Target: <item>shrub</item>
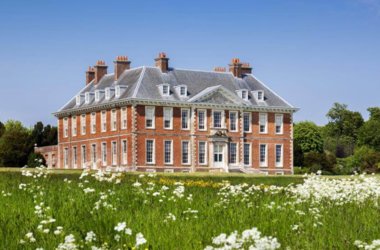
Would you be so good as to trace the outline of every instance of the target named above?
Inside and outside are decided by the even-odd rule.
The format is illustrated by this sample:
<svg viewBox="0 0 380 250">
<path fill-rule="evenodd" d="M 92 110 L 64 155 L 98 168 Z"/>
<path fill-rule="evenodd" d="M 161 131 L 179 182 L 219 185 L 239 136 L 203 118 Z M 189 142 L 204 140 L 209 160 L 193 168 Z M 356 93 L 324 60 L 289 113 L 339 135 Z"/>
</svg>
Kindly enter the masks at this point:
<svg viewBox="0 0 380 250">
<path fill-rule="evenodd" d="M 28 158 L 28 167 L 34 168 L 43 165 L 45 166 L 46 165 L 46 161 L 44 157 L 39 153 L 31 153 Z"/>
</svg>

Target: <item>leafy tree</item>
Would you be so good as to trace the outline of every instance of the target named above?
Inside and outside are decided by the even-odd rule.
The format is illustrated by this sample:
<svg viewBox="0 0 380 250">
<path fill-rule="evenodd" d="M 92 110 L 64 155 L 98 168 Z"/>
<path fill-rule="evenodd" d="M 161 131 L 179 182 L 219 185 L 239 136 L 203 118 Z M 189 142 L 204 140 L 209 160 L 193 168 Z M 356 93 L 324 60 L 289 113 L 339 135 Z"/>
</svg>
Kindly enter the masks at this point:
<svg viewBox="0 0 380 250">
<path fill-rule="evenodd" d="M 379 172 L 380 168 L 379 169 L 380 163 L 380 152 L 375 151 L 374 149 L 366 146 L 363 146 L 357 149 L 356 149 L 354 154 L 351 158 L 350 156 L 350 160 L 348 163 L 352 168 L 357 169 L 361 171 L 371 172 Z"/>
<path fill-rule="evenodd" d="M 3 123 L 0 121 L 0 138 L 2 136 L 5 131 L 5 127 Z"/>
<path fill-rule="evenodd" d="M 37 122 L 34 126 L 33 131 L 32 129 L 31 139 L 33 143 L 39 145 L 37 146 L 42 146 L 43 136 L 44 126 L 42 122 Z"/>
<path fill-rule="evenodd" d="M 368 146 L 378 151 L 380 151 L 380 108 L 376 107 L 366 109 L 370 112 L 370 117 L 368 121 L 363 125 L 359 131 L 358 136 L 358 145 L 361 146 Z"/>
<path fill-rule="evenodd" d="M 308 121 L 303 121 L 305 122 L 300 122 L 295 124 L 294 127 L 294 144 L 301 149 L 302 153 L 313 152 L 323 152 L 323 140 L 322 135 L 320 129 L 315 123 Z"/>
<path fill-rule="evenodd" d="M 40 147 L 42 146 L 55 145 L 57 144 L 57 128 L 50 125 L 44 126 L 42 122 L 37 122 L 34 126 L 33 131 L 32 129 L 31 141 L 35 144 Z"/>
<path fill-rule="evenodd" d="M 23 166 L 27 163 L 28 155 L 32 151 L 33 147 L 30 141 L 30 131 L 21 124 L 21 122 L 11 120 L 5 123 L 5 131 L 3 135 L 0 139 L 0 165 L 10 167 L 19 167 Z"/>
<path fill-rule="evenodd" d="M 305 154 L 304 159 L 304 164 L 307 168 L 308 166 L 312 172 L 316 172 L 319 170 L 328 171 L 326 172 L 332 173 L 334 167 L 336 163 L 336 159 L 335 155 L 331 154 L 332 153 L 318 152 L 313 151 Z"/>
</svg>

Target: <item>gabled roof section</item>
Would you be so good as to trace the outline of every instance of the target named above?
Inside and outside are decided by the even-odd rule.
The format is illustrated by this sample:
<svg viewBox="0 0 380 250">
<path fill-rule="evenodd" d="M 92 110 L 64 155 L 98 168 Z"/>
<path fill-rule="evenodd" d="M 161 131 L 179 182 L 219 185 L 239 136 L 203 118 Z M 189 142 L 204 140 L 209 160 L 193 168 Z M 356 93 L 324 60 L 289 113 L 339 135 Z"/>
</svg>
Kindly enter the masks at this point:
<svg viewBox="0 0 380 250">
<path fill-rule="evenodd" d="M 227 104 L 246 105 L 246 103 L 241 99 L 234 93 L 233 93 L 224 87 L 220 85 L 216 85 L 218 86 L 209 87 L 205 89 L 199 93 L 188 100 L 188 102 L 208 103 L 225 104 Z"/>
</svg>

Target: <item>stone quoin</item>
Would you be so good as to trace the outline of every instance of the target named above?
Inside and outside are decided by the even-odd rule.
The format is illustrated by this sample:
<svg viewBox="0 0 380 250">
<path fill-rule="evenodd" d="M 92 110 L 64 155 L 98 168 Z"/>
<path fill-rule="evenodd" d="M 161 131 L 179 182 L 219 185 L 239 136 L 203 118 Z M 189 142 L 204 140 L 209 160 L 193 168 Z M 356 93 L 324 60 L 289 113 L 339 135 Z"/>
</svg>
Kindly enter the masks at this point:
<svg viewBox="0 0 380 250">
<path fill-rule="evenodd" d="M 58 120 L 58 144 L 56 148 L 57 161 L 53 168 L 65 169 L 88 168 L 97 169 L 113 167 L 127 171 L 168 172 L 195 172 L 199 171 L 218 172 L 232 172 L 278 174 L 293 174 L 293 168 L 293 126 L 292 115 L 298 110 L 291 105 L 254 76 L 250 64 L 241 62 L 238 58 L 232 59 L 227 69 L 223 67 L 217 67 L 212 71 L 204 71 L 173 68 L 169 66 L 169 57 L 162 51 L 155 60 L 155 66 L 131 67 L 131 62 L 127 56 L 117 56 L 114 62 L 114 73 L 107 73 L 108 68 L 105 62 L 100 60 L 86 71 L 86 81 L 81 90 L 58 111 L 54 113 Z"/>
</svg>

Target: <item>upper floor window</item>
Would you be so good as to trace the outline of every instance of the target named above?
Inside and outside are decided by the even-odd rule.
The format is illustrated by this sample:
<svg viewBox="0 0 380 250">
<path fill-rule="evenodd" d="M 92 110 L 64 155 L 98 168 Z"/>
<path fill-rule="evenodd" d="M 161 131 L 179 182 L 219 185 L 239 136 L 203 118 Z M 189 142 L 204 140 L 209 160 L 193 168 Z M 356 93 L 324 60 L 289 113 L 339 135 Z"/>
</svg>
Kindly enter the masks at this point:
<svg viewBox="0 0 380 250">
<path fill-rule="evenodd" d="M 248 99 L 248 90 L 244 89 L 240 89 L 242 90 L 237 90 L 237 92 L 240 98 L 242 98 L 242 99 L 247 101 Z"/>
<path fill-rule="evenodd" d="M 276 134 L 282 134 L 283 132 L 283 114 L 276 114 L 275 117 L 275 130 Z"/>
<path fill-rule="evenodd" d="M 251 132 L 251 113 L 243 113 L 243 118 L 244 132 Z"/>
<path fill-rule="evenodd" d="M 68 119 L 66 116 L 63 120 L 63 133 L 64 137 L 68 137 Z"/>
<path fill-rule="evenodd" d="M 111 129 L 112 131 L 116 131 L 117 129 L 117 113 L 116 109 L 112 109 L 111 112 Z"/>
<path fill-rule="evenodd" d="M 77 135 L 77 118 L 76 116 L 72 116 L 72 135 L 75 136 Z"/>
<path fill-rule="evenodd" d="M 107 113 L 106 111 L 102 111 L 101 114 L 101 130 L 102 132 L 106 132 L 107 128 L 107 116 L 106 118 Z"/>
<path fill-rule="evenodd" d="M 260 133 L 267 133 L 267 113 L 260 113 L 259 116 L 259 129 Z"/>
<path fill-rule="evenodd" d="M 145 108 L 145 127 L 148 128 L 155 128 L 155 107 L 147 106 Z"/>
<path fill-rule="evenodd" d="M 126 129 L 127 127 L 127 109 L 128 108 L 124 107 L 122 108 L 121 109 L 121 129 Z"/>
<path fill-rule="evenodd" d="M 188 109 L 181 109 L 181 128 L 184 130 L 188 130 L 190 127 L 190 110 Z"/>
<path fill-rule="evenodd" d="M 232 132 L 236 132 L 237 130 L 237 121 L 238 121 L 237 117 L 237 113 L 236 111 L 232 111 L 229 113 L 230 131 Z"/>
<path fill-rule="evenodd" d="M 256 101 L 261 102 L 263 102 L 265 99 L 264 92 L 263 90 L 260 90 L 256 91 L 252 91 L 253 96 L 255 97 Z"/>
<path fill-rule="evenodd" d="M 187 87 L 185 86 L 180 86 L 180 96 L 183 97 L 187 96 Z"/>
<path fill-rule="evenodd" d="M 225 126 L 223 126 L 224 116 L 224 112 L 222 111 L 213 111 L 213 127 L 216 128 L 221 128 Z"/>
<path fill-rule="evenodd" d="M 86 134 L 86 114 L 82 114 L 81 117 L 81 134 L 84 135 Z"/>
<path fill-rule="evenodd" d="M 164 115 L 164 119 L 163 123 L 164 123 L 163 125 L 165 129 L 172 129 L 173 127 L 173 108 L 169 107 L 164 107 L 164 111 L 163 109 L 164 114 L 162 115 Z"/>
<path fill-rule="evenodd" d="M 207 125 L 207 119 L 206 110 L 198 110 L 198 129 L 201 130 L 207 130 L 206 123 Z"/>
<path fill-rule="evenodd" d="M 91 114 L 91 133 L 94 134 L 96 133 L 96 113 L 94 112 L 92 113 Z"/>
<path fill-rule="evenodd" d="M 161 95 L 164 96 L 170 96 L 170 85 L 168 83 L 165 83 L 158 85 L 160 92 Z"/>
</svg>

